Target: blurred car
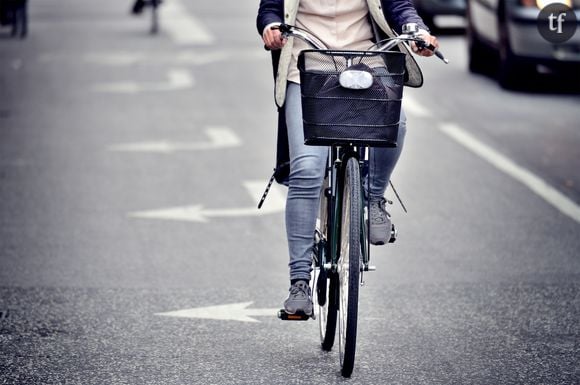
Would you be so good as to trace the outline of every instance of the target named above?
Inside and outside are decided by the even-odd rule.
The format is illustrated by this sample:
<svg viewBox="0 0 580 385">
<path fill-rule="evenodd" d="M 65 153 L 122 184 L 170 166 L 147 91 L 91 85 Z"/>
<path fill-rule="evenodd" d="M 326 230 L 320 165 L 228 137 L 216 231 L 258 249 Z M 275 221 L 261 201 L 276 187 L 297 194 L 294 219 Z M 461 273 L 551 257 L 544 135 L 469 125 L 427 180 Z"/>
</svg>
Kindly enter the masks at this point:
<svg viewBox="0 0 580 385">
<path fill-rule="evenodd" d="M 11 36 L 19 36 L 23 39 L 27 34 L 27 0 L 0 0 L 0 26 L 11 26 Z"/>
<path fill-rule="evenodd" d="M 505 88 L 517 88 L 525 83 L 529 78 L 537 73 L 538 66 L 551 72 L 558 72 L 565 75 L 569 74 L 572 79 L 580 77 L 580 29 L 578 28 L 570 40 L 560 44 L 554 44 L 543 38 L 538 29 L 538 17 L 542 8 L 549 4 L 558 3 L 563 4 L 573 9 L 580 24 L 580 0 L 467 0 L 467 15 L 468 64 L 470 72 L 479 73 L 488 72 L 490 66 L 494 65 L 498 57 L 497 75 L 500 85 Z"/>
<path fill-rule="evenodd" d="M 412 0 L 419 14 L 425 23 L 431 28 L 435 29 L 434 18 L 436 16 L 446 16 L 450 15 L 457 16 L 465 16 L 466 6 L 466 0 Z"/>
</svg>

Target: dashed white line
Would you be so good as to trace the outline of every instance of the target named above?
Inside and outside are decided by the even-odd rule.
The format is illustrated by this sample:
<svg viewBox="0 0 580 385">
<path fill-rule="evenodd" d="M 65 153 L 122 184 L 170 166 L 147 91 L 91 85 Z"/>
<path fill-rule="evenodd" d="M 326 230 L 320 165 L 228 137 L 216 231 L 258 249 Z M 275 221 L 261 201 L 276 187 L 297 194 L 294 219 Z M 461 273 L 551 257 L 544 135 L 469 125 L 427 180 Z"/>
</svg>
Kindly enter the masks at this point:
<svg viewBox="0 0 580 385">
<path fill-rule="evenodd" d="M 206 45 L 212 44 L 215 40 L 214 36 L 207 29 L 199 20 L 189 13 L 187 9 L 180 0 L 170 0 L 160 8 L 164 22 L 162 27 L 176 43 L 185 45 L 189 44 Z"/>
<path fill-rule="evenodd" d="M 548 184 L 543 180 L 534 174 L 518 165 L 508 158 L 485 144 L 481 142 L 454 123 L 443 123 L 439 125 L 441 131 L 501 171 L 523 184 L 536 194 L 567 216 L 580 223 L 580 207 L 574 202 Z"/>
<path fill-rule="evenodd" d="M 143 92 L 162 92 L 183 90 L 191 88 L 194 86 L 194 80 L 192 75 L 187 70 L 181 69 L 170 69 L 167 74 L 168 81 L 159 83 L 138 83 L 131 81 L 119 82 L 115 83 L 99 84 L 92 87 L 92 90 L 96 92 L 112 93 L 129 94 L 133 94 Z"/>
<path fill-rule="evenodd" d="M 405 112 L 410 115 L 421 118 L 427 118 L 432 116 L 432 113 L 426 108 L 416 101 L 413 97 L 409 95 L 405 95 L 403 99 L 402 105 Z"/>
</svg>

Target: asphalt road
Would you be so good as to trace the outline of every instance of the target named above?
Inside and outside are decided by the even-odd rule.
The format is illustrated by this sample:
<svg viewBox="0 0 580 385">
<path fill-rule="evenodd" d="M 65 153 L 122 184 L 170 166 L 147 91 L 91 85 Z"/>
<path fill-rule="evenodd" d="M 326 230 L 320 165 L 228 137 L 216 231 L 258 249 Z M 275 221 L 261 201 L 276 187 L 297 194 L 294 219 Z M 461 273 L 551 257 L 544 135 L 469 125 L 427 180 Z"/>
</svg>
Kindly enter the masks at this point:
<svg viewBox="0 0 580 385">
<path fill-rule="evenodd" d="M 7 29 L 0 30 L 0 384 L 580 384 L 580 122 L 579 94 L 550 87 L 526 92 L 505 92 L 490 78 L 467 73 L 464 36 L 448 34 L 441 37 L 442 48 L 451 61 L 448 66 L 431 59 L 420 60 L 426 79 L 424 88 L 406 90 L 405 99 L 409 128 L 404 153 L 392 179 L 410 212 L 406 215 L 396 203 L 391 210 L 401 234 L 396 244 L 372 249 L 376 272 L 369 273 L 361 293 L 357 359 L 351 380 L 341 378 L 337 350 L 325 354 L 319 347 L 317 322 L 280 322 L 275 315 L 287 293 L 287 258 L 283 211 L 284 188 L 275 189 L 261 213 L 254 209 L 274 164 L 275 122 L 270 61 L 254 28 L 257 1 L 241 0 L 226 4 L 204 0 L 167 0 L 162 9 L 160 35 L 149 36 L 147 15 L 138 18 L 128 15 L 129 4 L 116 1 L 47 0 L 31 3 L 29 37 L 25 40 L 12 40 Z"/>
</svg>

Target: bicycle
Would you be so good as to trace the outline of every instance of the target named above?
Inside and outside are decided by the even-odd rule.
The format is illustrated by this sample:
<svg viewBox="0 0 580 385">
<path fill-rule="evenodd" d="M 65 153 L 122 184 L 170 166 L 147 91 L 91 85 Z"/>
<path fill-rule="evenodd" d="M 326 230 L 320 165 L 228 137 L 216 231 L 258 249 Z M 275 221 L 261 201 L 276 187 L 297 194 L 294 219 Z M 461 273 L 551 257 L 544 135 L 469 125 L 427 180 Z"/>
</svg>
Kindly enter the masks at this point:
<svg viewBox="0 0 580 385">
<path fill-rule="evenodd" d="M 350 378 L 354 367 L 357 331 L 359 286 L 364 285 L 364 273 L 376 270 L 370 263 L 370 240 L 368 236 L 368 198 L 366 209 L 364 184 L 368 169 L 369 148 L 373 146 L 396 147 L 405 68 L 405 53 L 390 51 L 397 43 L 414 41 L 419 48 L 432 50 L 444 62 L 448 62 L 441 52 L 421 39 L 416 24 L 406 24 L 401 35 L 378 42 L 367 51 L 329 50 L 320 39 L 307 31 L 291 25 L 282 24 L 277 27 L 285 38 L 297 37 L 307 42 L 313 49 L 302 51 L 297 62 L 300 72 L 305 144 L 329 146 L 329 156 L 321 194 L 319 216 L 314 236 L 313 259 L 314 272 L 311 284 L 315 305 L 318 309 L 321 345 L 323 350 L 330 351 L 334 345 L 337 325 L 341 374 Z M 317 317 L 313 314 L 287 314 L 283 309 L 278 312 L 278 318 L 285 320 L 306 320 Z M 395 242 L 397 232 L 393 224 L 389 242 Z M 269 190 L 269 185 L 260 204 Z"/>
<path fill-rule="evenodd" d="M 132 13 L 136 15 L 141 14 L 144 8 L 149 7 L 151 8 L 151 21 L 150 34 L 157 34 L 159 30 L 159 21 L 158 8 L 162 2 L 162 0 L 136 0 L 132 8 Z"/>
</svg>

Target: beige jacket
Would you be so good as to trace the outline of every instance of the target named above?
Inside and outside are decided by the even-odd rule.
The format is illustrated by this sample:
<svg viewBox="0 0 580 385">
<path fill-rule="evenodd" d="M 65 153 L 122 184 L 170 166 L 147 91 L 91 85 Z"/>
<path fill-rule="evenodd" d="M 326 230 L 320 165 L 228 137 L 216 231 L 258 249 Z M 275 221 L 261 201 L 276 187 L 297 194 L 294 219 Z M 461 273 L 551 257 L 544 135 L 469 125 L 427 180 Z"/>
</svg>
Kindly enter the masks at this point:
<svg viewBox="0 0 580 385">
<path fill-rule="evenodd" d="M 293 39 L 289 39 L 281 51 L 277 72 L 275 88 L 275 99 L 277 106 L 282 107 L 285 101 L 288 71 L 292 57 Z M 399 49 L 406 54 L 406 66 L 409 78 L 406 85 L 414 87 L 421 87 L 423 80 L 422 73 L 416 62 L 412 57 L 406 45 L 399 43 Z M 366 0 L 368 5 L 370 15 L 376 24 L 388 37 L 392 37 L 396 35 L 387 22 L 384 16 L 380 0 Z M 284 23 L 294 25 L 300 0 L 284 0 Z"/>
</svg>

